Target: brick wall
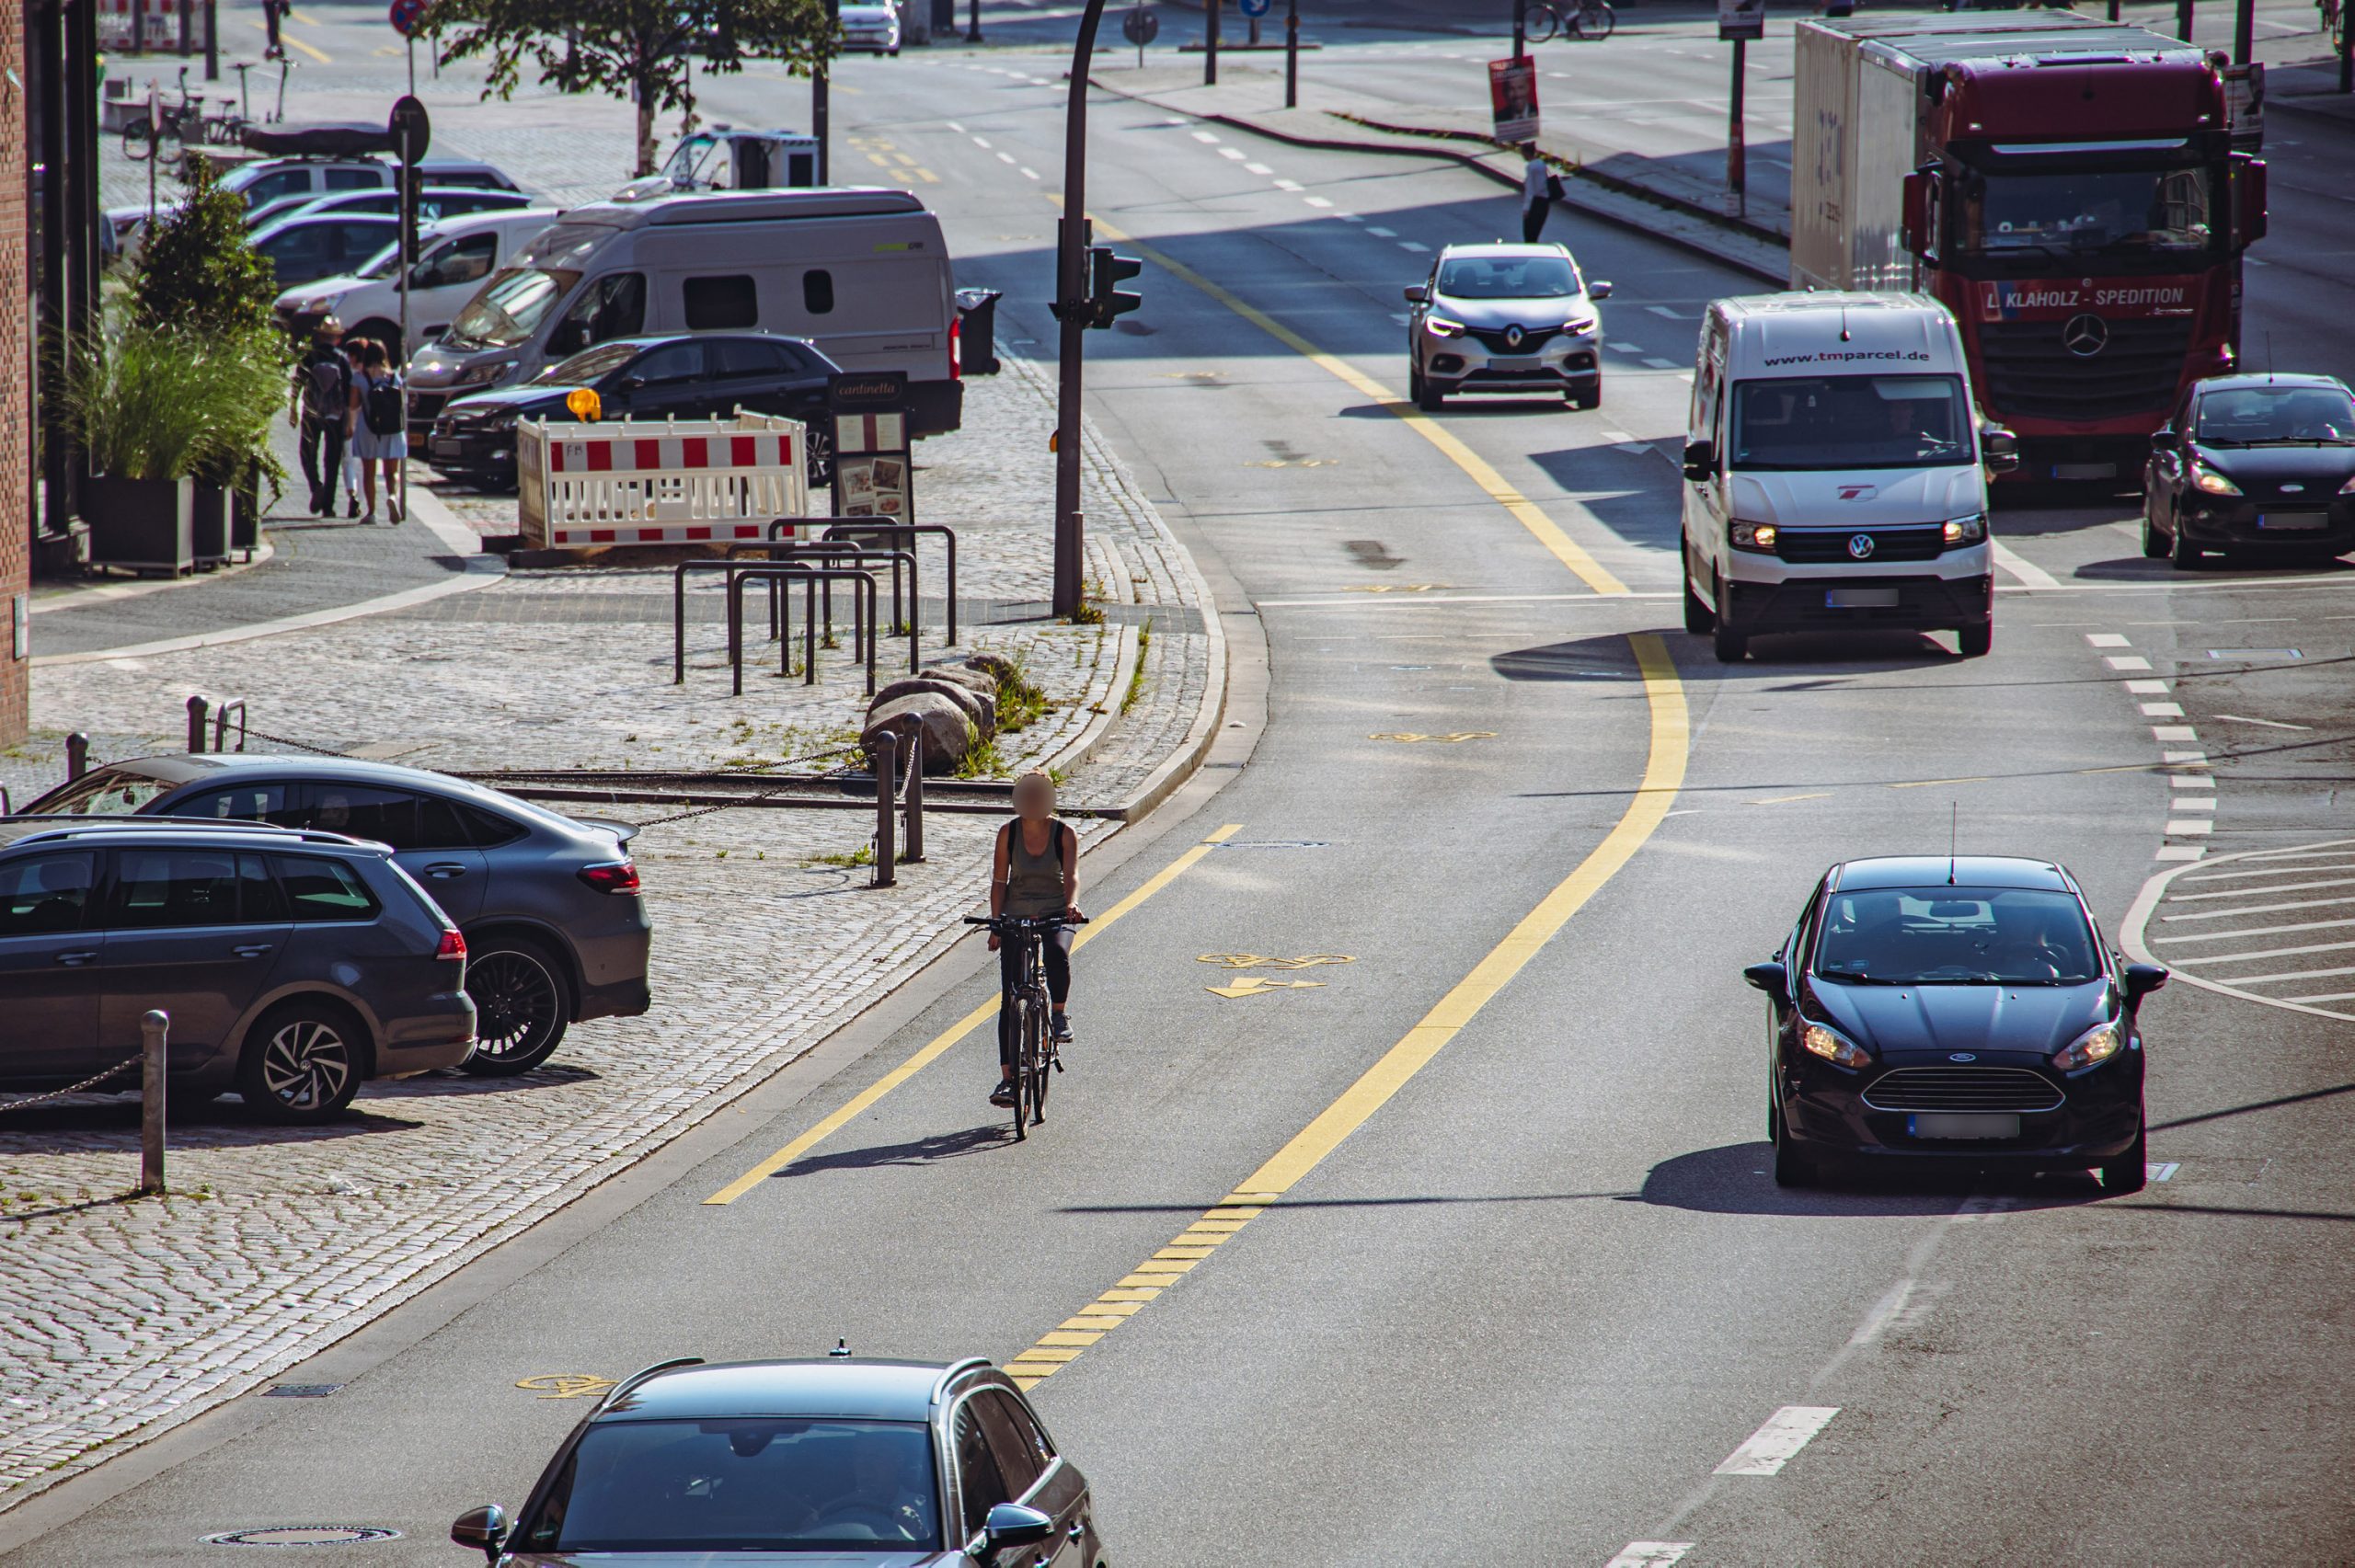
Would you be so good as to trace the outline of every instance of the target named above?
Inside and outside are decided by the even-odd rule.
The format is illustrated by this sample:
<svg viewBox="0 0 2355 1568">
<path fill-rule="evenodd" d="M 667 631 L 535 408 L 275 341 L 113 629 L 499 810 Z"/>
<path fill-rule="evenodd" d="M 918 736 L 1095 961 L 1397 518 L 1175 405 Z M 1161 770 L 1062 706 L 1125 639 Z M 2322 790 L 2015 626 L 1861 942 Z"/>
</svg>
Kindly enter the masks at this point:
<svg viewBox="0 0 2355 1568">
<path fill-rule="evenodd" d="M 26 120 L 24 9 L 18 6 L 0 6 L 0 746 L 14 745 L 26 737 L 29 662 L 16 657 L 18 619 L 29 608 L 29 579 L 33 465 L 30 437 L 31 336 L 29 233 L 33 215 L 28 189 L 30 128 Z"/>
</svg>

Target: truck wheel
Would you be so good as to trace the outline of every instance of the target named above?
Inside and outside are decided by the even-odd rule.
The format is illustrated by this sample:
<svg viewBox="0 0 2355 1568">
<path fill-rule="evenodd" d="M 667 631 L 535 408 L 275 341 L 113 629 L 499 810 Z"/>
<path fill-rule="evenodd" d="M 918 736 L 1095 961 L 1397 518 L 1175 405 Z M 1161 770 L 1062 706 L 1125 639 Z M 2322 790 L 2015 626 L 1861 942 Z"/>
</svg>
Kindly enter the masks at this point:
<svg viewBox="0 0 2355 1568">
<path fill-rule="evenodd" d="M 1714 655 L 1720 663 L 1736 663 L 1741 661 L 1747 657 L 1748 640 L 1747 636 L 1729 628 L 1721 619 L 1715 624 L 1714 639 Z"/>
<path fill-rule="evenodd" d="M 1716 617 L 1712 609 L 1694 589 L 1688 578 L 1683 586 L 1683 628 L 1689 635 L 1708 635 L 1715 628 Z"/>
<path fill-rule="evenodd" d="M 2142 555 L 2146 558 L 2155 559 L 2164 558 L 2169 555 L 2171 546 L 2168 537 L 2155 527 L 2147 507 L 2141 523 L 2141 544 Z"/>
<path fill-rule="evenodd" d="M 2206 552 L 2189 541 L 2180 522 L 2170 537 L 2167 555 L 2173 567 L 2179 571 L 2195 571 L 2200 569 L 2205 559 Z"/>
<path fill-rule="evenodd" d="M 1959 629 L 1957 635 L 1959 654 L 1962 658 L 1984 658 L 1992 649 L 1993 627 L 1992 618 L 1974 625 Z"/>
</svg>

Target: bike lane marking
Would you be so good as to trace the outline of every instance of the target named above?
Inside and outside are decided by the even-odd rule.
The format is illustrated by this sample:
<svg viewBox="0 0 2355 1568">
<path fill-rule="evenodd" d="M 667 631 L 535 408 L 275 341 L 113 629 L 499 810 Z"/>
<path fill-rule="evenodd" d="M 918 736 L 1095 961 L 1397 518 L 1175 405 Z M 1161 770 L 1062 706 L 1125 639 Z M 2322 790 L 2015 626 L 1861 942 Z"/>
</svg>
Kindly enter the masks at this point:
<svg viewBox="0 0 2355 1568">
<path fill-rule="evenodd" d="M 1603 840 L 1399 1040 L 1276 1153 L 1164 1246 L 1004 1367 L 1026 1391 L 1067 1366 L 1264 1213 L 1384 1105 L 1462 1031 L 1633 857 L 1664 820 L 1683 781 L 1690 750 L 1690 721 L 1684 691 L 1665 644 L 1656 633 L 1629 635 L 1643 681 L 1649 717 L 1649 750 L 1642 779 L 1623 815 Z"/>
<path fill-rule="evenodd" d="M 845 1126 L 940 1057 L 999 1012 L 999 998 L 993 996 L 829 1116 L 703 1201 L 706 1206 L 726 1206 L 737 1200 Z M 1226 824 L 1198 842 L 1079 931 L 1073 944 L 1074 952 L 1164 888 L 1243 828 L 1241 824 Z"/>
</svg>

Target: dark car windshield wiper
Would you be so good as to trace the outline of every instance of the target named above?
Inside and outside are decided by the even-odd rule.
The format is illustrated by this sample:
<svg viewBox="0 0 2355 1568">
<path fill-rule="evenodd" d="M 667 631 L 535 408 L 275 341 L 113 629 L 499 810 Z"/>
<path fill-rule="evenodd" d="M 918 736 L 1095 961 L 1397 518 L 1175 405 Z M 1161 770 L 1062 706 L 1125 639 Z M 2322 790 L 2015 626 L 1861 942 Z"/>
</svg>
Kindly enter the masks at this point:
<svg viewBox="0 0 2355 1568">
<path fill-rule="evenodd" d="M 1895 986 L 1915 983 L 1910 980 L 1886 978 L 1864 974 L 1846 974 L 1834 971 L 1819 971 L 1818 979 L 1854 985 Z"/>
<path fill-rule="evenodd" d="M 2240 444 L 2252 447 L 2266 446 L 2329 446 L 2355 444 L 2349 438 L 2337 437 L 2310 437 L 2279 436 L 2253 439 Z"/>
</svg>

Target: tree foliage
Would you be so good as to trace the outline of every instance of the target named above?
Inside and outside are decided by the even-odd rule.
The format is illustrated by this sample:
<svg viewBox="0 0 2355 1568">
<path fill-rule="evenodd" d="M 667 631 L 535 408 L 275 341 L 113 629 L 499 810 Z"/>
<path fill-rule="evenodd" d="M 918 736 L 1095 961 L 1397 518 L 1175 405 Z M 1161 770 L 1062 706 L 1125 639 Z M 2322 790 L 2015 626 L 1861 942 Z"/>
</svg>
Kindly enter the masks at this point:
<svg viewBox="0 0 2355 1568">
<path fill-rule="evenodd" d="M 596 91 L 626 97 L 637 108 L 637 175 L 655 171 L 655 118 L 661 110 L 687 107 L 689 61 L 709 73 L 738 73 L 748 60 L 778 60 L 798 75 L 833 54 L 835 41 L 822 0 L 434 0 L 422 23 L 451 38 L 441 57 L 444 63 L 480 55 L 490 66 L 485 96 L 513 97 L 527 63 L 537 66 L 539 82 L 568 93 Z"/>
<path fill-rule="evenodd" d="M 203 336 L 236 338 L 275 335 L 273 306 L 279 291 L 270 262 L 249 245 L 244 205 L 236 193 L 223 189 L 210 162 L 191 155 L 183 162 L 184 200 L 158 215 L 140 250 L 131 285 L 131 321 L 141 327 L 169 327 Z"/>
</svg>

